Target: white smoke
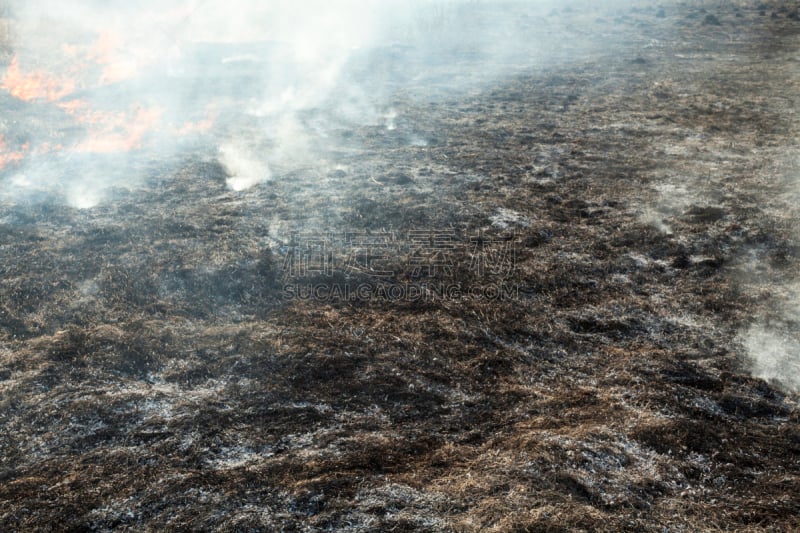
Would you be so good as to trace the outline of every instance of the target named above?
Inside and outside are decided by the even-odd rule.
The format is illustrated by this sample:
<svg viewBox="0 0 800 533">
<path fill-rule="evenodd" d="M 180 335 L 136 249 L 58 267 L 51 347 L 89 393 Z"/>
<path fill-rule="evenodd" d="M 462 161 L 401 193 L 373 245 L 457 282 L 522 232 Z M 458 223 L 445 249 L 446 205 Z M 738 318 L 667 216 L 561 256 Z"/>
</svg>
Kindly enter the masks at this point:
<svg viewBox="0 0 800 533">
<path fill-rule="evenodd" d="M 769 272 L 774 269 L 770 265 L 769 250 L 758 252 L 754 250 L 751 254 L 750 259 L 743 264 L 743 284 L 755 293 L 769 295 L 765 310 L 758 314 L 752 322 L 739 333 L 738 340 L 744 348 L 747 359 L 746 363 L 753 376 L 769 381 L 785 389 L 800 393 L 800 281 L 788 272 Z M 787 205 L 782 215 L 797 220 L 796 207 Z M 789 197 L 793 196 L 797 184 L 790 181 L 786 184 L 790 188 Z M 795 225 L 794 232 L 800 232 L 800 228 Z M 792 268 L 787 263 L 783 268 Z"/>
<path fill-rule="evenodd" d="M 21 197 L 35 190 L 78 207 L 90 207 L 102 201 L 105 189 L 140 186 L 143 177 L 133 164 L 147 160 L 170 160 L 169 155 L 192 149 L 218 154 L 234 190 L 263 184 L 287 168 L 305 168 L 316 163 L 316 142 L 328 138 L 337 121 L 353 126 L 383 125 L 393 133 L 404 110 L 390 103 L 393 93 L 405 91 L 411 98 L 421 94 L 455 97 L 462 91 L 509 77 L 526 61 L 562 61 L 579 49 L 579 39 L 565 39 L 544 14 L 565 3 L 548 0 L 529 2 L 499 2 L 475 0 L 267 0 L 186 0 L 168 3 L 144 0 L 130 2 L 90 0 L 11 0 L 13 61 L 0 76 L 15 74 L 26 79 L 5 85 L 0 90 L 22 101 L 0 124 L 0 137 L 23 140 L 8 148 L 13 155 L 27 148 L 23 161 L 0 169 L 0 182 L 8 182 L 11 174 L 28 188 L 6 189 L 6 196 Z M 67 175 L 51 162 L 65 159 L 81 162 Z M 19 95 L 32 79 L 38 95 Z M 404 137 L 419 143 L 419 136 L 412 132 Z M 620 4 L 617 0 L 606 0 L 608 6 Z"/>
<path fill-rule="evenodd" d="M 267 165 L 252 148 L 231 142 L 222 144 L 219 149 L 219 160 L 230 176 L 226 181 L 227 185 L 234 191 L 241 191 L 267 181 L 270 177 L 270 171 Z"/>
<path fill-rule="evenodd" d="M 755 324 L 745 331 L 741 339 L 747 351 L 749 368 L 753 376 L 778 384 L 783 387 L 796 392 L 800 390 L 800 338 L 784 327 L 773 327 L 763 324 Z"/>
<path fill-rule="evenodd" d="M 739 339 L 746 351 L 748 368 L 754 376 L 776 384 L 785 389 L 800 392 L 800 283 L 796 282 L 788 285 L 777 283 L 767 285 L 774 297 L 767 316 L 761 317 L 740 333 Z"/>
<path fill-rule="evenodd" d="M 24 138 L 27 152 L 21 164 L 6 168 L 5 198 L 28 198 L 49 194 L 79 208 L 92 207 L 102 200 L 105 188 L 138 186 L 142 177 L 127 164 L 105 166 L 102 161 L 113 156 L 124 162 L 137 158 L 157 158 L 175 152 L 199 137 L 217 145 L 218 158 L 229 173 L 228 186 L 238 191 L 268 180 L 271 166 L 287 167 L 295 157 L 297 166 L 314 159 L 308 146 L 310 135 L 325 135 L 325 131 L 309 131 L 297 114 L 325 106 L 333 93 L 349 95 L 341 112 L 350 120 L 375 121 L 378 111 L 363 92 L 342 75 L 353 53 L 376 45 L 393 10 L 399 13 L 399 4 L 348 0 L 291 2 L 286 0 L 256 1 L 190 0 L 167 5 L 149 0 L 128 3 L 87 0 L 68 2 L 15 0 L 10 3 L 13 16 L 13 63 L 8 65 L 2 89 L 26 103 L 0 125 L 0 138 Z M 67 174 L 58 161 L 74 160 L 77 153 L 82 164 Z M 43 128 L 41 115 L 49 116 Z"/>
</svg>

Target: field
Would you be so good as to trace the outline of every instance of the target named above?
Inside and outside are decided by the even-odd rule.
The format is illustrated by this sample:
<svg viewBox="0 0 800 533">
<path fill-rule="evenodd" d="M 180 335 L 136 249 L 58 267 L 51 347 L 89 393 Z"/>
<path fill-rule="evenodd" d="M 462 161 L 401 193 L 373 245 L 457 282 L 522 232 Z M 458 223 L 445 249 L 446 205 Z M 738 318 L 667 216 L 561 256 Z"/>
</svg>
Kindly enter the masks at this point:
<svg viewBox="0 0 800 533">
<path fill-rule="evenodd" d="M 79 209 L 52 198 L 0 202 L 0 528 L 4 531 L 326 531 L 788 531 L 800 529 L 800 310 L 800 203 L 800 18 L 794 2 L 665 3 L 626 8 L 579 7 L 535 17 L 516 5 L 517 32 L 545 33 L 547 61 L 529 61 L 526 50 L 503 56 L 505 76 L 481 75 L 468 49 L 421 66 L 413 50 L 395 47 L 363 59 L 365 71 L 388 68 L 393 56 L 420 75 L 388 88 L 387 123 L 339 125 L 311 144 L 317 161 L 306 166 L 273 165 L 270 181 L 242 191 L 231 190 L 227 167 L 201 145 L 159 162 L 137 188 L 120 188 L 93 208 Z M 2 134 L 28 109 L 0 90 Z M 305 123 L 333 124 L 326 111 L 304 114 Z M 466 72 L 479 73 L 461 91 L 448 90 Z M 491 2 L 471 5 L 492 20 Z M 254 124 L 236 124 L 245 137 Z"/>
</svg>

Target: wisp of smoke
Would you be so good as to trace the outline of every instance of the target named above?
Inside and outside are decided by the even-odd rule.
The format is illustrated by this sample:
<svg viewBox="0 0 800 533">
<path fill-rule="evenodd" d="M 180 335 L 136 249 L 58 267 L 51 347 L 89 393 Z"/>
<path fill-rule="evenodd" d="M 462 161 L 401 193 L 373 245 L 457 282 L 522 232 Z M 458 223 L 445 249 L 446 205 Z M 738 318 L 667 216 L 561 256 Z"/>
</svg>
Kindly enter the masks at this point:
<svg viewBox="0 0 800 533">
<path fill-rule="evenodd" d="M 268 180 L 270 176 L 270 172 L 268 167 L 264 161 L 260 160 L 252 150 L 245 146 L 238 145 L 233 143 L 225 143 L 219 147 L 219 160 L 227 171 L 230 177 L 227 179 L 227 183 L 230 188 L 235 191 L 241 191 Z"/>
<path fill-rule="evenodd" d="M 783 387 L 796 392 L 800 390 L 800 340 L 789 332 L 782 328 L 771 328 L 765 325 L 758 324 L 752 326 L 744 333 L 742 340 L 748 354 L 750 370 L 754 376 L 778 384 Z"/>
</svg>

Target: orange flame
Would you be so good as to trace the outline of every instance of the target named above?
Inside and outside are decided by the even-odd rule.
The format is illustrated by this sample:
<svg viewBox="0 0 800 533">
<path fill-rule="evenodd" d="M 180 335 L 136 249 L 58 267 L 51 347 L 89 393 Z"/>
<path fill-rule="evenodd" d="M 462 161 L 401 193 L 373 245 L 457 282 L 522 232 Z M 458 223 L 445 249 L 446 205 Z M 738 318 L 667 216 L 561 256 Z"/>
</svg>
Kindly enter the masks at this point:
<svg viewBox="0 0 800 533">
<path fill-rule="evenodd" d="M 4 137 L 0 134 L 0 171 L 8 164 L 20 162 L 25 157 L 25 153 L 28 149 L 28 144 L 23 145 L 21 151 L 15 152 L 9 152 Z"/>
<path fill-rule="evenodd" d="M 24 101 L 44 99 L 50 101 L 57 101 L 71 93 L 75 90 L 75 83 L 70 80 L 60 80 L 43 72 L 36 71 L 25 73 L 20 69 L 18 58 L 14 57 L 6 72 L 3 76 L 0 88 L 7 90 L 14 97 Z"/>
<path fill-rule="evenodd" d="M 73 148 L 78 152 L 91 153 L 107 153 L 127 151 L 140 147 L 147 133 L 156 128 L 160 122 L 163 111 L 157 108 L 146 109 L 138 107 L 128 112 L 117 112 L 95 111 L 88 108 L 88 104 L 80 99 L 58 104 L 66 112 L 74 117 L 80 122 L 90 126 L 89 136 Z"/>
</svg>

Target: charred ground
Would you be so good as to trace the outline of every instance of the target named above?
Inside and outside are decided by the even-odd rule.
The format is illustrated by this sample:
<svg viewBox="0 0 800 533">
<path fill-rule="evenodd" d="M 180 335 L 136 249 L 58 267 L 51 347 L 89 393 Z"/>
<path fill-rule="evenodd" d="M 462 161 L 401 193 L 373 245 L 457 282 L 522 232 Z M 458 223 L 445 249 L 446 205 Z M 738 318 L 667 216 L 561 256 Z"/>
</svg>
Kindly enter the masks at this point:
<svg viewBox="0 0 800 533">
<path fill-rule="evenodd" d="M 80 211 L 49 202 L 2 206 L 1 244 L 0 521 L 4 530 L 468 530 L 791 530 L 800 526 L 800 429 L 795 394 L 750 376 L 740 333 L 758 315 L 769 315 L 779 286 L 797 279 L 799 243 L 788 203 L 798 138 L 793 118 L 800 82 L 797 10 L 784 3 L 744 4 L 740 7 L 706 8 L 669 5 L 622 12 L 577 14 L 570 29 L 624 40 L 626 45 L 573 64 L 528 69 L 500 84 L 448 99 L 416 100 L 409 94 L 394 95 L 393 107 L 402 110 L 395 129 L 353 126 L 337 133 L 359 151 L 342 154 L 336 144 L 319 148 L 330 169 L 290 170 L 243 194 L 226 190 L 224 168 L 201 153 L 174 161 L 143 190 L 123 191 L 98 208 Z M 275 223 L 307 230 L 450 229 L 459 237 L 482 229 L 489 237 L 513 236 L 517 267 L 502 279 L 520 291 L 508 301 L 442 298 L 422 301 L 287 301 L 283 296 L 285 249 Z M 486 282 L 469 267 L 467 253 L 456 261 L 454 277 L 466 285 Z"/>
</svg>

